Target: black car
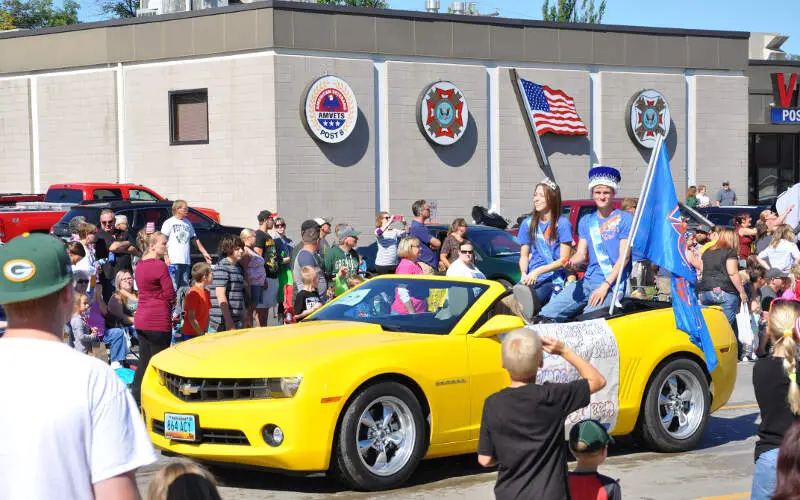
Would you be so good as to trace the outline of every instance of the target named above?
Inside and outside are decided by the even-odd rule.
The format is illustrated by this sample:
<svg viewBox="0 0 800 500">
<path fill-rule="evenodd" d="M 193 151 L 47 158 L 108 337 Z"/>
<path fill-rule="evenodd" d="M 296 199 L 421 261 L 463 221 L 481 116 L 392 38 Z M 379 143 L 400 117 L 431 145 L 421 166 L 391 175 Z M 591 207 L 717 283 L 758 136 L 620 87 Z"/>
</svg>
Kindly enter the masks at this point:
<svg viewBox="0 0 800 500">
<path fill-rule="evenodd" d="M 69 223 L 75 216 L 84 216 L 87 222 L 99 226 L 100 213 L 105 209 L 112 209 L 116 215 L 125 215 L 128 220 L 130 234 L 132 238 L 150 222 L 154 223 L 154 227 L 159 230 L 167 219 L 172 216 L 172 201 L 113 201 L 109 202 L 88 203 L 74 206 L 53 228 L 53 235 L 66 239 L 70 237 Z M 200 241 L 216 262 L 219 243 L 223 236 L 229 234 L 238 236 L 243 228 L 220 225 L 205 215 L 190 207 L 187 220 L 191 222 Z M 201 262 L 204 258 L 193 244 L 191 250 L 192 262 Z"/>
<path fill-rule="evenodd" d="M 715 207 L 695 208 L 696 211 L 704 216 L 711 221 L 714 225 L 726 227 L 734 227 L 733 219 L 739 214 L 746 213 L 750 215 L 753 225 L 757 222 L 762 211 L 771 209 L 771 205 L 744 205 L 740 206 L 727 206 Z"/>
</svg>

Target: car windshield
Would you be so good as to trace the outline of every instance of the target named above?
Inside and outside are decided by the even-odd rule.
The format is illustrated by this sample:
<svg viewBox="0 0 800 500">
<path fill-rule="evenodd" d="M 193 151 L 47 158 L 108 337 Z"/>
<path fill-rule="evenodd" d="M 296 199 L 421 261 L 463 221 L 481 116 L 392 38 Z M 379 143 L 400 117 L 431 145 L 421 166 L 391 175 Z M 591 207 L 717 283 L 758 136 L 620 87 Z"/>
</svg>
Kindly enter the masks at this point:
<svg viewBox="0 0 800 500">
<path fill-rule="evenodd" d="M 450 333 L 452 329 L 486 289 L 489 285 L 441 280 L 407 278 L 402 276 L 389 278 L 381 278 L 368 281 L 338 298 L 304 321 L 327 320 L 353 321 L 377 324 L 387 331 L 445 335 Z"/>
<path fill-rule="evenodd" d="M 62 218 L 59 222 L 59 224 L 67 225 L 74 217 L 81 216 L 85 218 L 86 222 L 99 226 L 99 218 L 100 210 L 94 208 L 76 207 L 72 207 Z"/>
<path fill-rule="evenodd" d="M 495 257 L 520 256 L 520 245 L 515 237 L 510 233 L 498 229 L 497 231 L 468 231 L 467 238 L 473 243 L 478 245 L 485 254 L 489 257 Z"/>
</svg>

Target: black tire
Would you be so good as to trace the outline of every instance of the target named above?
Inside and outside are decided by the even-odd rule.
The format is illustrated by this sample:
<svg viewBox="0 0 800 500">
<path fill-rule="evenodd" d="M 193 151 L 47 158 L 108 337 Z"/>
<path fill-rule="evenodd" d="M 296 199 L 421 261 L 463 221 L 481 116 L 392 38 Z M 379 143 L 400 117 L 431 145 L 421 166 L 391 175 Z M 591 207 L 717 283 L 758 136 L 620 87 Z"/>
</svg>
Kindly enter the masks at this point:
<svg viewBox="0 0 800 500">
<path fill-rule="evenodd" d="M 383 382 L 367 387 L 359 391 L 345 409 L 338 434 L 334 442 L 332 466 L 334 473 L 340 481 L 357 490 L 377 491 L 391 489 L 399 486 L 409 478 L 424 455 L 428 443 L 427 428 L 420 404 L 410 389 L 403 385 L 395 382 Z M 376 474 L 364 463 L 380 453 L 373 449 L 368 449 L 364 459 L 360 456 L 358 440 L 368 438 L 363 434 L 367 427 L 360 423 L 362 414 L 381 400 L 389 400 L 389 404 L 397 404 L 401 409 L 398 414 L 407 410 L 406 420 L 411 426 L 408 431 L 413 433 L 413 443 L 409 444 L 404 440 L 409 447 L 402 453 L 396 448 L 397 453 L 393 457 L 406 454 L 406 458 L 401 458 L 397 464 L 403 464 L 397 471 L 387 475 Z M 393 450 L 390 443 L 384 452 L 384 457 L 391 455 Z"/>
<path fill-rule="evenodd" d="M 692 450 L 697 446 L 702 438 L 708 420 L 711 400 L 707 378 L 701 367 L 694 361 L 684 358 L 676 358 L 661 366 L 648 385 L 635 435 L 642 445 L 659 452 L 680 452 Z M 683 410 L 674 412 L 668 405 L 660 405 L 659 400 L 662 393 L 666 400 L 674 401 Z M 685 428 L 681 427 L 678 413 L 686 415 L 688 424 Z M 673 391 L 667 380 L 672 377 L 678 391 Z M 670 417 L 669 424 L 662 424 L 662 418 Z M 677 392 L 682 395 L 676 400 L 671 396 Z M 691 397 L 685 395 L 688 389 L 691 393 Z"/>
</svg>

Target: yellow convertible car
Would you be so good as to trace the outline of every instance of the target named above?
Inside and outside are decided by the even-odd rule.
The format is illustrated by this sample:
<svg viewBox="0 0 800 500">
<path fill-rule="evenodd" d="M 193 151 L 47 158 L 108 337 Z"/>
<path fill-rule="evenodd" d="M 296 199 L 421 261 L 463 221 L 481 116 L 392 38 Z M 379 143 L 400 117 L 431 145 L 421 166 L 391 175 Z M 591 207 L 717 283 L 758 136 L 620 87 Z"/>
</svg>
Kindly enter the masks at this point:
<svg viewBox="0 0 800 500">
<path fill-rule="evenodd" d="M 506 289 L 496 282 L 438 277 L 383 276 L 368 281 L 331 302 L 298 324 L 212 334 L 176 345 L 154 357 L 144 376 L 141 407 L 152 442 L 167 453 L 215 463 L 248 465 L 296 473 L 330 471 L 356 489 L 377 490 L 395 487 L 407 480 L 422 459 L 476 452 L 484 399 L 510 383 L 500 363 L 500 335 L 524 324 L 518 317 L 508 314 Z M 720 364 L 709 376 L 701 351 L 676 327 L 671 308 L 653 302 L 627 300 L 616 314 L 605 322 L 618 346 L 618 386 L 612 435 L 633 434 L 651 449 L 673 452 L 690 449 L 700 441 L 709 414 L 727 402 L 736 379 L 736 340 L 720 309 L 704 308 Z"/>
</svg>

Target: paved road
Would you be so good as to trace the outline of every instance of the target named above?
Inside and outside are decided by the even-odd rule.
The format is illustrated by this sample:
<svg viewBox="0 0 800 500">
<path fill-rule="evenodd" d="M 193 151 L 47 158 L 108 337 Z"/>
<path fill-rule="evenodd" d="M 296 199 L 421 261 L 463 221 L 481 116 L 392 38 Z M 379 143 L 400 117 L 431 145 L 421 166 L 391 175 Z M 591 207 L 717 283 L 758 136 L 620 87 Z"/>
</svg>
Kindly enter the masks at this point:
<svg viewBox="0 0 800 500">
<path fill-rule="evenodd" d="M 610 457 L 601 469 L 604 474 L 620 479 L 625 499 L 658 500 L 676 500 L 721 497 L 719 499 L 748 498 L 753 468 L 753 450 L 758 414 L 751 383 L 752 364 L 740 363 L 736 388 L 727 406 L 712 415 L 700 448 L 691 452 L 676 454 L 660 454 L 641 450 L 628 438 L 620 438 L 612 448 Z M 236 500 L 313 500 L 326 498 L 347 499 L 430 499 L 443 500 L 491 498 L 496 473 L 483 470 L 477 465 L 475 454 L 422 462 L 407 487 L 384 493 L 358 493 L 347 490 L 324 477 L 294 478 L 268 473 L 215 470 L 223 485 L 221 492 L 224 499 Z M 162 457 L 157 464 L 139 472 L 139 484 L 143 491 L 157 469 L 172 460 Z"/>
</svg>

